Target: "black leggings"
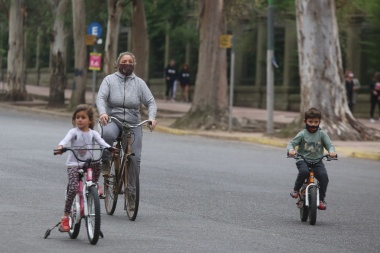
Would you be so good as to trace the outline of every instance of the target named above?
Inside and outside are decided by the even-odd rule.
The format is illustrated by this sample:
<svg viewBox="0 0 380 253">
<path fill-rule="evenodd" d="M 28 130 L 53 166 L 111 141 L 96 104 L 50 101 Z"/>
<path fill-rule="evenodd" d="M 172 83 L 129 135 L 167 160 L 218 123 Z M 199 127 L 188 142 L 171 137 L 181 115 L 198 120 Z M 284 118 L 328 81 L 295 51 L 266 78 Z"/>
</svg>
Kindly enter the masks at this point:
<svg viewBox="0 0 380 253">
<path fill-rule="evenodd" d="M 377 96 L 371 96 L 370 105 L 371 106 L 370 109 L 370 118 L 374 118 L 374 112 L 376 104 L 378 104 L 379 112 L 379 118 L 380 116 L 380 101 Z"/>
<path fill-rule="evenodd" d="M 174 97 L 173 90 L 174 85 L 174 81 L 172 80 L 167 80 L 166 83 L 166 92 L 165 94 L 168 99 L 169 97 L 169 95 L 170 93 L 170 97 Z"/>
<path fill-rule="evenodd" d="M 315 165 L 313 167 L 315 178 L 319 181 L 320 189 L 319 194 L 320 192 L 320 201 L 324 201 L 329 180 L 327 172 L 322 160 Z M 309 174 L 309 170 L 308 166 L 305 161 L 298 161 L 296 164 L 299 171 L 297 178 L 295 182 L 294 190 L 298 191 L 302 186 L 306 179 L 308 178 Z"/>
</svg>

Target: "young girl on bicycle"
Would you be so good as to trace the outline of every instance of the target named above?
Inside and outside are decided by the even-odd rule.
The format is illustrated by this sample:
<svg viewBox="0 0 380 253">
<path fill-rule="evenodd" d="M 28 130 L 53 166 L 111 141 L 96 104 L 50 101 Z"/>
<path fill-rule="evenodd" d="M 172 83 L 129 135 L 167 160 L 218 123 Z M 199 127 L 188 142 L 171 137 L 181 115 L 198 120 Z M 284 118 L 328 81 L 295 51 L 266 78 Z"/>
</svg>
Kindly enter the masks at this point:
<svg viewBox="0 0 380 253">
<path fill-rule="evenodd" d="M 72 147 L 84 148 L 79 150 L 77 155 L 86 160 L 86 156 L 91 157 L 90 150 L 85 150 L 93 148 L 96 143 L 103 147 L 111 147 L 101 137 L 99 133 L 93 130 L 94 124 L 94 111 L 91 105 L 82 104 L 77 107 L 72 117 L 72 123 L 74 126 L 66 135 L 62 141 L 58 144 L 58 149 L 61 149 L 70 143 Z M 67 232 L 70 230 L 69 221 L 69 216 L 71 207 L 76 194 L 79 181 L 78 176 L 78 169 L 82 167 L 84 163 L 77 160 L 74 155 L 70 152 L 66 161 L 68 176 L 68 181 L 67 194 L 65 203 L 64 212 L 59 229 L 62 232 Z M 97 162 L 92 165 L 93 171 L 93 182 L 97 183 L 100 175 L 100 166 Z"/>
<path fill-rule="evenodd" d="M 295 149 L 298 145 L 298 153 L 309 159 L 315 159 L 323 156 L 324 149 L 326 149 L 331 157 L 335 157 L 335 147 L 326 132 L 319 128 L 319 125 L 321 121 L 321 112 L 315 108 L 311 108 L 306 111 L 304 120 L 305 124 L 305 129 L 301 131 L 291 140 L 287 146 L 288 155 L 293 157 L 296 153 Z M 326 169 L 322 161 L 319 161 L 315 166 L 315 176 L 318 180 L 320 184 L 320 201 L 318 209 L 325 210 L 327 206 L 325 200 L 325 196 L 329 180 Z M 296 165 L 299 171 L 294 187 L 290 194 L 292 198 L 298 198 L 298 192 L 302 186 L 305 180 L 309 175 L 309 171 L 308 166 L 304 160 L 298 158 Z"/>
</svg>

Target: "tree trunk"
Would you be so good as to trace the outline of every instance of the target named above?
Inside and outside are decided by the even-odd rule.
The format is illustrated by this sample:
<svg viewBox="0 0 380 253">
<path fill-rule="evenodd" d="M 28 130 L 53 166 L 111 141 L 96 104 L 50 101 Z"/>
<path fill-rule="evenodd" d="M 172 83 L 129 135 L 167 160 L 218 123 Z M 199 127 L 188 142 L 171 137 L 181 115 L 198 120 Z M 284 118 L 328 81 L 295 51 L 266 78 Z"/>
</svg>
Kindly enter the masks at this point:
<svg viewBox="0 0 380 253">
<path fill-rule="evenodd" d="M 64 96 L 64 92 L 66 87 L 66 62 L 65 62 L 67 35 L 64 25 L 64 21 L 66 10 L 67 10 L 68 0 L 58 0 L 52 7 L 52 11 L 54 15 L 54 23 L 53 30 L 51 34 L 51 58 L 52 62 L 50 84 L 50 91 L 48 103 L 48 106 L 55 107 L 59 107 L 64 106 L 65 100 Z"/>
<path fill-rule="evenodd" d="M 228 125 L 227 69 L 226 49 L 219 47 L 219 39 L 220 35 L 225 33 L 225 26 L 223 18 L 223 0 L 210 1 L 204 0 L 201 2 L 200 25 L 200 37 L 199 60 L 193 102 L 191 109 L 183 118 L 177 120 L 173 125 L 184 128 L 212 129 L 216 128 L 223 129 L 227 129 Z"/>
<path fill-rule="evenodd" d="M 71 99 L 70 104 L 70 108 L 75 108 L 79 104 L 85 103 L 85 93 L 87 81 L 87 64 L 88 60 L 87 51 L 85 43 L 86 28 L 85 24 L 86 20 L 85 13 L 85 5 L 84 0 L 72 0 L 73 16 L 74 48 L 75 54 L 74 85 Z"/>
<path fill-rule="evenodd" d="M 24 53 L 24 23 L 25 11 L 24 0 L 13 0 L 10 5 L 9 24 L 9 45 L 7 61 L 7 81 L 9 89 L 7 96 L 7 99 L 13 101 L 26 100 L 27 94 L 25 84 L 25 76 Z"/>
<path fill-rule="evenodd" d="M 114 71 L 114 62 L 116 61 L 119 35 L 120 19 L 122 12 L 123 4 L 124 0 L 108 0 L 108 12 L 107 31 L 105 47 L 103 72 L 106 76 Z"/>
<path fill-rule="evenodd" d="M 374 133 L 374 130 L 368 129 L 354 118 L 348 107 L 344 82 L 343 78 L 342 61 L 335 10 L 335 4 L 334 0 L 326 0 L 312 1 L 296 0 L 296 8 L 298 35 L 299 66 L 301 82 L 301 117 L 303 118 L 304 112 L 313 106 L 322 112 L 322 122 L 321 126 L 333 139 L 350 140 L 372 139 L 379 137 L 379 133 Z"/>
<path fill-rule="evenodd" d="M 132 17 L 132 51 L 136 58 L 137 63 L 135 69 L 135 74 L 147 82 L 148 75 L 147 77 L 147 57 L 148 53 L 147 42 L 147 28 L 145 15 L 144 4 L 144 0 L 133 0 Z"/>
</svg>

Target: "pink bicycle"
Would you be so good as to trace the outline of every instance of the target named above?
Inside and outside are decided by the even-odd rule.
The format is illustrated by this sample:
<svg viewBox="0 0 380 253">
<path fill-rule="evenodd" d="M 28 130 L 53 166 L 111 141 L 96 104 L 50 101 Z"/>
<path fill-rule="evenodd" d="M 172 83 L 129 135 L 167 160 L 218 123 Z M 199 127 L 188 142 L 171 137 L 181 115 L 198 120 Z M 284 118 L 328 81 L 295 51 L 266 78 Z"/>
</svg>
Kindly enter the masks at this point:
<svg viewBox="0 0 380 253">
<path fill-rule="evenodd" d="M 78 169 L 79 182 L 76 196 L 73 202 L 69 218 L 70 229 L 69 234 L 70 238 L 75 239 L 79 235 L 82 217 L 86 222 L 87 233 L 90 243 L 94 245 L 98 242 L 99 236 L 104 237 L 100 229 L 101 222 L 100 205 L 100 200 L 99 200 L 97 184 L 92 181 L 93 165 L 99 162 L 105 149 L 96 149 L 80 148 L 78 149 L 64 148 L 60 150 L 54 150 L 54 155 L 60 154 L 68 151 L 72 152 L 77 160 L 85 163 L 85 165 Z M 81 160 L 78 156 L 81 152 L 90 152 L 92 158 L 85 160 Z M 51 229 L 48 229 L 45 234 L 45 239 L 49 236 L 52 229 L 60 224 L 60 222 Z M 97 153 L 98 159 L 93 159 L 95 153 Z M 107 150 L 113 151 L 112 147 Z"/>
</svg>

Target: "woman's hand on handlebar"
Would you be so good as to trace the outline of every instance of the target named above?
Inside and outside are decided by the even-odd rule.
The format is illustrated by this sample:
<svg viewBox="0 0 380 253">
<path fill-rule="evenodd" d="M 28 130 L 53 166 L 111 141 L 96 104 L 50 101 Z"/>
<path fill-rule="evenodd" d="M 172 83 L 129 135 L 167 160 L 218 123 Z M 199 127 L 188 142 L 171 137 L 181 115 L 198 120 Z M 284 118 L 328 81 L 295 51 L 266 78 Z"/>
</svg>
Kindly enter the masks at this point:
<svg viewBox="0 0 380 253">
<path fill-rule="evenodd" d="M 116 148 L 114 147 L 111 147 L 107 148 L 108 151 L 114 154 L 119 152 L 120 151 Z"/>
<path fill-rule="evenodd" d="M 154 119 L 149 119 L 151 122 L 152 123 L 148 125 L 148 126 L 151 132 L 152 131 L 153 131 L 157 124 L 157 121 Z"/>
<path fill-rule="evenodd" d="M 107 125 L 109 117 L 108 116 L 106 113 L 104 113 L 99 116 L 99 120 L 102 126 L 103 124 L 103 126 Z"/>
</svg>

